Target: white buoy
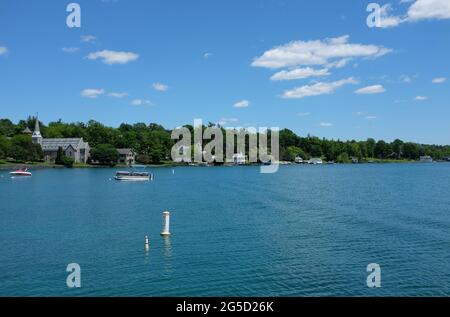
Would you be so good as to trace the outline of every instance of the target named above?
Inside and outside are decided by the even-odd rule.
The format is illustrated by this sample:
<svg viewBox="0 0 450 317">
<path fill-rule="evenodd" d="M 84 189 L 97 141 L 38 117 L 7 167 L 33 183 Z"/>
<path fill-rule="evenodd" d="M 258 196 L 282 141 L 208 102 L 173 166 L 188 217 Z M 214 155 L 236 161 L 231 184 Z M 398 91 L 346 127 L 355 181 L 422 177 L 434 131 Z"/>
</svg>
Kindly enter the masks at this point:
<svg viewBox="0 0 450 317">
<path fill-rule="evenodd" d="M 173 174 L 175 174 L 175 170 L 173 168 L 172 173 Z"/>
<path fill-rule="evenodd" d="M 170 221 L 170 212 L 166 211 L 164 211 L 163 214 L 163 230 L 160 235 L 165 237 L 170 235 L 170 229 L 169 231 Z"/>
<path fill-rule="evenodd" d="M 145 249 L 147 253 L 149 250 L 149 241 L 148 236 L 145 236 Z"/>
</svg>

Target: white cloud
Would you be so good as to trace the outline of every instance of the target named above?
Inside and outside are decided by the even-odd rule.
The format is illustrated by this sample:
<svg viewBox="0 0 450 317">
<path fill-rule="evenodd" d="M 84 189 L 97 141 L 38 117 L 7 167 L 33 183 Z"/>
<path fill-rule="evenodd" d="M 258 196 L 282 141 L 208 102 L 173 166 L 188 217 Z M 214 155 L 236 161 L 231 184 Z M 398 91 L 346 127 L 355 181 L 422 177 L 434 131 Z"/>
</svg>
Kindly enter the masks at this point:
<svg viewBox="0 0 450 317">
<path fill-rule="evenodd" d="M 373 86 L 369 86 L 361 88 L 355 91 L 356 94 L 377 94 L 382 93 L 386 91 L 384 87 L 381 85 L 371 85 Z"/>
<path fill-rule="evenodd" d="M 310 85 L 301 86 L 294 89 L 285 91 L 282 97 L 289 99 L 299 99 L 310 96 L 316 96 L 320 95 L 333 93 L 337 89 L 345 85 L 350 84 L 356 84 L 359 82 L 351 76 L 350 78 L 344 79 L 338 81 L 330 82 L 320 82 Z"/>
<path fill-rule="evenodd" d="M 206 52 L 208 53 L 204 53 L 203 56 L 204 59 L 208 59 L 214 54 L 210 53 Z"/>
<path fill-rule="evenodd" d="M 432 83 L 437 84 L 441 84 L 445 82 L 446 80 L 446 78 L 444 77 L 440 77 L 438 78 L 434 78 L 432 81 Z"/>
<path fill-rule="evenodd" d="M 406 13 L 402 16 L 391 16 L 389 12 L 393 9 L 390 4 L 384 5 L 381 12 L 381 23 L 380 27 L 385 28 L 398 26 L 400 24 L 406 22 L 415 22 L 423 20 L 438 19 L 438 20 L 445 19 L 450 19 L 450 1 L 446 0 L 401 0 L 400 3 L 409 3 L 413 2 L 409 7 Z"/>
<path fill-rule="evenodd" d="M 236 102 L 233 106 L 233 107 L 238 108 L 245 108 L 250 106 L 250 102 L 247 100 L 243 100 Z"/>
<path fill-rule="evenodd" d="M 330 74 L 326 68 L 321 69 L 317 70 L 310 67 L 305 67 L 307 68 L 299 68 L 287 71 L 285 70 L 275 73 L 271 78 L 272 81 L 280 81 L 287 80 L 304 79 L 310 77 L 318 77 L 327 76 Z"/>
<path fill-rule="evenodd" d="M 414 99 L 414 100 L 419 101 L 424 101 L 428 99 L 428 97 L 426 96 L 416 96 Z"/>
<path fill-rule="evenodd" d="M 75 53 L 79 51 L 79 48 L 75 47 L 63 47 L 62 50 L 63 52 L 68 53 Z"/>
<path fill-rule="evenodd" d="M 102 59 L 103 63 L 110 65 L 115 64 L 125 64 L 129 62 L 137 60 L 139 57 L 139 55 L 135 53 L 131 52 L 121 52 L 117 51 L 103 50 L 104 51 L 93 52 L 95 53 L 91 53 L 86 57 L 91 60 L 95 60 L 99 58 Z"/>
<path fill-rule="evenodd" d="M 303 112 L 301 113 L 297 113 L 297 116 L 303 117 L 311 115 L 310 114 L 310 112 Z"/>
<path fill-rule="evenodd" d="M 145 105 L 149 105 L 153 104 L 150 102 L 152 101 L 139 99 L 136 99 L 132 100 L 131 104 L 136 106 Z"/>
<path fill-rule="evenodd" d="M 397 26 L 402 23 L 406 21 L 407 20 L 403 17 L 390 15 L 391 10 L 392 12 L 392 7 L 389 3 L 381 7 L 380 15 L 380 19 L 379 23 L 381 23 L 376 27 L 384 28 L 388 28 Z"/>
<path fill-rule="evenodd" d="M 128 96 L 128 93 L 122 92 L 110 92 L 112 93 L 108 93 L 108 96 L 115 98 L 123 98 Z"/>
<path fill-rule="evenodd" d="M 450 19 L 450 1 L 446 0 L 416 0 L 410 7 L 407 14 L 409 21 L 417 21 L 427 19 Z"/>
<path fill-rule="evenodd" d="M 237 118 L 221 118 L 217 123 L 222 126 L 224 126 L 230 123 L 235 123 L 239 121 Z"/>
<path fill-rule="evenodd" d="M 105 93 L 104 89 L 84 89 L 83 91 L 82 89 L 81 95 L 84 97 L 94 99 L 99 98 L 97 97 Z"/>
<path fill-rule="evenodd" d="M 342 68 L 346 66 L 351 59 L 352 58 L 344 58 L 340 60 L 337 60 L 337 61 L 327 64 L 328 69 L 329 68 Z"/>
<path fill-rule="evenodd" d="M 324 40 L 302 41 L 294 41 L 281 46 L 275 47 L 263 53 L 263 55 L 255 58 L 251 65 L 255 67 L 274 68 L 292 67 L 304 65 L 308 66 L 315 65 L 324 65 L 335 62 L 339 60 L 351 58 L 360 58 L 379 57 L 391 52 L 391 49 L 385 48 L 381 46 L 373 45 L 352 44 L 348 42 L 349 36 L 345 35 L 337 38 L 328 38 Z"/>
<path fill-rule="evenodd" d="M 80 41 L 83 42 L 85 42 L 90 43 L 95 42 L 96 38 L 95 36 L 91 35 L 83 35 L 80 37 Z"/>
<path fill-rule="evenodd" d="M 400 77 L 400 81 L 404 83 L 410 83 L 412 82 L 412 78 L 410 76 L 406 75 L 401 75 Z"/>
<path fill-rule="evenodd" d="M 373 120 L 377 119 L 377 117 L 375 116 L 368 115 L 370 116 L 365 116 L 365 119 L 369 120 Z"/>
<path fill-rule="evenodd" d="M 325 122 L 321 122 L 320 125 L 322 127 L 330 127 L 334 125 L 331 123 Z"/>
<path fill-rule="evenodd" d="M 5 55 L 9 52 L 7 47 L 1 46 L 0 47 L 0 56 Z"/>
<path fill-rule="evenodd" d="M 153 84 L 152 85 L 152 86 L 155 90 L 163 92 L 168 90 L 170 88 L 166 85 L 161 83 L 155 83 Z"/>
</svg>

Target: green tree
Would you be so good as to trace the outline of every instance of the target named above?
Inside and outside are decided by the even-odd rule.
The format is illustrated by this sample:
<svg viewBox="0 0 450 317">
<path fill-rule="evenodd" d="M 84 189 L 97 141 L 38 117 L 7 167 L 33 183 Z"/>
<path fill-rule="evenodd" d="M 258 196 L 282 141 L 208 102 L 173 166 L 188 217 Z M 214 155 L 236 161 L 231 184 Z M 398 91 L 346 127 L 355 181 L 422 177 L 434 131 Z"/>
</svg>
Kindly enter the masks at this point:
<svg viewBox="0 0 450 317">
<path fill-rule="evenodd" d="M 40 161 L 43 157 L 43 153 L 40 144 L 33 144 L 31 136 L 27 135 L 23 135 L 19 134 L 12 137 L 11 140 L 11 145 L 9 149 L 8 156 L 9 156 L 16 160 L 25 162 L 26 161 Z"/>
<path fill-rule="evenodd" d="M 7 138 L 2 135 L 0 135 L 0 158 L 6 158 L 8 151 L 10 146 L 9 141 Z"/>
<path fill-rule="evenodd" d="M 116 165 L 118 161 L 119 155 L 115 147 L 110 144 L 99 144 L 91 150 L 91 157 L 92 161 L 96 161 L 97 162 L 101 165 L 107 165 L 112 166 Z"/>
<path fill-rule="evenodd" d="M 291 162 L 296 160 L 294 159 L 298 156 L 303 157 L 301 158 L 306 159 L 306 155 L 304 151 L 300 148 L 296 146 L 288 146 L 287 149 L 287 157 L 283 160 L 291 161 Z"/>
<path fill-rule="evenodd" d="M 344 153 L 339 154 L 337 158 L 337 162 L 340 163 L 350 163 L 351 161 L 349 157 L 348 153 L 344 152 Z"/>
<path fill-rule="evenodd" d="M 409 159 L 416 160 L 419 158 L 420 154 L 420 146 L 414 143 L 408 142 L 403 145 L 403 155 L 404 157 Z"/>
<path fill-rule="evenodd" d="M 375 157 L 380 158 L 378 159 L 383 159 L 389 156 L 392 152 L 392 150 L 389 144 L 382 140 L 381 140 L 377 142 L 374 149 L 374 153 Z"/>
<path fill-rule="evenodd" d="M 63 147 L 59 147 L 57 153 L 55 161 L 55 164 L 62 165 L 64 165 L 64 161 L 63 160 L 65 156 L 64 152 L 62 148 Z"/>
<path fill-rule="evenodd" d="M 403 144 L 404 144 L 402 140 L 398 139 L 397 139 L 393 141 L 391 145 L 392 149 L 392 150 L 395 154 L 397 158 L 400 158 L 402 156 L 403 152 Z"/>
<path fill-rule="evenodd" d="M 62 160 L 62 165 L 63 165 L 70 168 L 73 167 L 74 163 L 74 159 L 70 157 L 64 156 Z"/>
<path fill-rule="evenodd" d="M 11 136 L 15 134 L 16 130 L 16 128 L 14 124 L 8 119 L 0 119 L 0 135 L 7 136 Z"/>
<path fill-rule="evenodd" d="M 376 142 L 373 138 L 369 138 L 365 143 L 366 147 L 367 157 L 373 158 L 374 156 L 375 158 L 375 148 Z"/>
</svg>

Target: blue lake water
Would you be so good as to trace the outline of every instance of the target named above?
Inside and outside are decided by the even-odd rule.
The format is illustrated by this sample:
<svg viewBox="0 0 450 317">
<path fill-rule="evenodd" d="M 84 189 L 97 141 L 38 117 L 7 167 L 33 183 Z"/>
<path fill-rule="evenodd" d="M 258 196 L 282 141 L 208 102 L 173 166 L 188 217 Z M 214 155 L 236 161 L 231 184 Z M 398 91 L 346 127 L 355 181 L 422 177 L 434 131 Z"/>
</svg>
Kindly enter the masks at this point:
<svg viewBox="0 0 450 317">
<path fill-rule="evenodd" d="M 277 174 L 260 174 L 257 167 L 174 168 L 151 169 L 156 178 L 150 183 L 121 183 L 110 179 L 117 169 L 51 169 L 35 170 L 32 179 L 11 179 L 6 171 L 0 171 L 0 296 L 120 296 L 397 296 L 450 295 L 450 164 L 404 164 L 305 166 L 281 166 Z M 66 265 L 77 262 L 81 267 L 81 289 L 69 289 L 66 285 Z M 368 263 L 378 263 L 381 267 L 381 288 L 369 289 L 366 284 Z M 171 211 L 171 237 L 167 240 L 160 237 L 163 210 Z M 147 256 L 144 247 L 144 235 L 150 236 L 150 249 Z"/>
</svg>

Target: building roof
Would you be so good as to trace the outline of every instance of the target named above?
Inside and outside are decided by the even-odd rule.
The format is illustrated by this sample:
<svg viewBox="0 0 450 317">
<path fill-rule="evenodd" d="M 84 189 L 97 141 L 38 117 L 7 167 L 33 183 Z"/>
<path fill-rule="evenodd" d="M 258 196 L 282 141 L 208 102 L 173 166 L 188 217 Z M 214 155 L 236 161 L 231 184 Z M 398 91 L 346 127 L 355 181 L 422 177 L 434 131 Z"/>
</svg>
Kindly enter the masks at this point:
<svg viewBox="0 0 450 317">
<path fill-rule="evenodd" d="M 117 149 L 118 153 L 121 155 L 129 155 L 134 153 L 132 149 L 130 148 L 125 148 L 121 149 Z"/>
<path fill-rule="evenodd" d="M 71 146 L 76 150 L 78 150 L 78 148 L 83 142 L 82 138 L 58 138 L 48 139 L 44 138 L 42 141 L 42 145 L 41 145 L 43 150 L 58 150 L 60 146 L 63 150 L 67 149 L 67 147 Z"/>
<path fill-rule="evenodd" d="M 36 116 L 35 127 L 34 131 L 32 135 L 33 138 L 42 138 L 42 136 L 40 132 L 39 121 L 38 116 Z"/>
<path fill-rule="evenodd" d="M 27 126 L 22 132 L 22 133 L 27 134 L 32 134 L 32 132 Z"/>
</svg>

